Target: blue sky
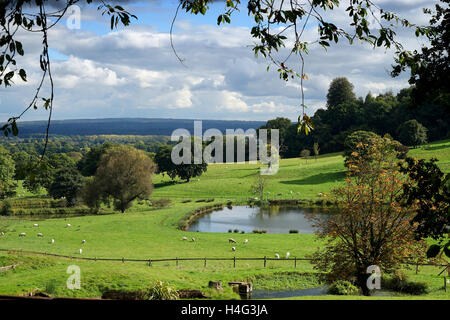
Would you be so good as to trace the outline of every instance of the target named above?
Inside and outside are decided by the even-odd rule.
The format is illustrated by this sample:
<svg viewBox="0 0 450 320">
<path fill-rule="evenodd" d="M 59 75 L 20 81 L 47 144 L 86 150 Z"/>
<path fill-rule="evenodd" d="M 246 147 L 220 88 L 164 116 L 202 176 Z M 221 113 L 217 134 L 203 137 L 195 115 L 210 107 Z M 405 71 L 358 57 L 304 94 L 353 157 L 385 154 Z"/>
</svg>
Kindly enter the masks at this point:
<svg viewBox="0 0 450 320">
<path fill-rule="evenodd" d="M 160 1 L 122 1 L 121 5 L 139 17 L 138 21 L 133 21 L 131 26 L 110 31 L 109 20 L 96 10 L 96 6 L 81 6 L 81 28 L 77 30 L 68 29 L 64 18 L 49 34 L 53 73 L 55 82 L 54 119 L 130 117 L 265 120 L 280 116 L 296 119 L 300 111 L 300 96 L 299 81 L 282 82 L 273 67 L 267 72 L 268 61 L 262 58 L 255 58 L 249 46 L 253 43 L 249 32 L 254 22 L 247 15 L 245 0 L 241 6 L 241 11 L 233 16 L 231 25 L 217 27 L 217 15 L 225 8 L 222 1 L 215 2 L 206 15 L 190 15 L 180 10 L 175 26 L 173 37 L 175 48 L 184 61 L 184 66 L 177 60 L 170 46 L 169 31 L 177 4 L 176 0 Z M 365 96 L 369 91 L 375 95 L 391 90 L 395 93 L 407 86 L 406 75 L 393 80 L 389 75 L 390 66 L 393 62 L 393 51 L 358 44 L 351 46 L 343 41 L 326 51 L 318 46 L 312 47 L 306 59 L 306 73 L 310 79 L 305 82 L 306 103 L 309 115 L 319 108 L 324 108 L 328 86 L 333 78 L 345 76 L 355 85 L 355 93 L 359 96 Z M 4 120 L 19 113 L 28 104 L 34 93 L 40 75 L 38 63 L 41 39 L 38 34 L 23 33 L 18 35 L 22 39 L 27 56 L 19 60 L 27 69 L 29 81 L 24 83 L 17 79 L 14 88 L 0 88 L 0 118 Z M 424 24 L 428 20 L 420 8 L 432 6 L 437 1 L 425 0 L 377 0 L 378 4 L 384 8 L 392 10 L 418 24 Z M 421 42 L 410 32 L 399 30 L 400 41 L 409 49 L 420 48 Z M 347 22 L 343 7 L 326 14 L 330 20 L 339 24 Z M 40 109 L 28 111 L 23 120 L 46 119 L 47 111 Z M 305 32 L 306 39 L 311 42 L 317 39 L 316 24 L 312 21 Z M 299 67 L 299 60 L 294 57 L 289 63 L 294 67 Z"/>
</svg>

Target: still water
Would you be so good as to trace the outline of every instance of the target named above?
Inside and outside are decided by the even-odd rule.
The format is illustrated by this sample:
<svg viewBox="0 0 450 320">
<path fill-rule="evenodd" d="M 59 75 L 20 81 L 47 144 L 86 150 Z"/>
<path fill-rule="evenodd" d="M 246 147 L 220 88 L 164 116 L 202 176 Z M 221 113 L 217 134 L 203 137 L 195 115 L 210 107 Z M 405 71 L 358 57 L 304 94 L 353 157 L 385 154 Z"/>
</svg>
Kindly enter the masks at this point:
<svg viewBox="0 0 450 320">
<path fill-rule="evenodd" d="M 189 231 L 210 232 L 226 233 L 230 230 L 238 230 L 246 233 L 250 233 L 254 230 L 265 230 L 269 233 L 287 233 L 291 230 L 298 230 L 299 233 L 312 233 L 317 229 L 313 226 L 314 222 L 309 219 L 312 213 L 318 214 L 315 216 L 325 219 L 330 216 L 330 213 L 324 209 L 316 209 L 285 206 L 256 207 L 244 206 L 234 206 L 231 208 L 225 208 L 215 211 L 200 218 L 189 227 Z"/>
</svg>

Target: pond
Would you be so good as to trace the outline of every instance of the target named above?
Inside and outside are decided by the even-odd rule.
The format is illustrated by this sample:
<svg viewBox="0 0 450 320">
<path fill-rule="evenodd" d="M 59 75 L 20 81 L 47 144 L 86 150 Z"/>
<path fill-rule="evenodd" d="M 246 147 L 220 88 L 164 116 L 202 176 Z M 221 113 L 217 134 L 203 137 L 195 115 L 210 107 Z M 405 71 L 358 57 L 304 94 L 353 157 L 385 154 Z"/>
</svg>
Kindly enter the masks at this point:
<svg viewBox="0 0 450 320">
<path fill-rule="evenodd" d="M 269 233 L 289 233 L 290 230 L 296 230 L 300 233 L 313 233 L 317 229 L 313 226 L 313 222 L 309 218 L 313 212 L 318 218 L 325 219 L 330 216 L 330 212 L 323 208 L 308 209 L 294 206 L 271 206 L 267 207 L 245 206 L 234 206 L 231 208 L 226 207 L 220 210 L 215 211 L 200 218 L 191 225 L 188 230 L 190 231 L 209 232 L 226 233 L 230 230 L 239 230 L 239 232 L 251 233 L 255 230 L 265 230 Z"/>
</svg>

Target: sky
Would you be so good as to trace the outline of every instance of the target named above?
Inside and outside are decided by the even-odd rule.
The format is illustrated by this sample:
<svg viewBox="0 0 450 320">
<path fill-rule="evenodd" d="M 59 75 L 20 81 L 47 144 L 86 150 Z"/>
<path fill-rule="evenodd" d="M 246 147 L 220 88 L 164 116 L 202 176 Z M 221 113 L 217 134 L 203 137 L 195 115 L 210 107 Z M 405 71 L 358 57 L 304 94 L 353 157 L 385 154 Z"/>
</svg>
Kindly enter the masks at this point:
<svg viewBox="0 0 450 320">
<path fill-rule="evenodd" d="M 122 6 L 139 18 L 130 25 L 110 31 L 109 19 L 97 10 L 97 4 L 80 6 L 80 29 L 69 28 L 71 11 L 49 33 L 51 65 L 55 86 L 53 119 L 119 118 L 126 117 L 243 120 L 268 120 L 277 117 L 286 117 L 295 121 L 300 113 L 301 97 L 299 80 L 281 81 L 274 65 L 267 71 L 269 61 L 261 57 L 255 57 L 250 46 L 254 43 L 249 33 L 254 21 L 247 15 L 246 1 L 242 1 L 240 12 L 232 16 L 232 25 L 217 26 L 217 16 L 224 8 L 224 1 L 215 2 L 205 16 L 179 12 L 173 29 L 173 43 L 184 64 L 180 63 L 171 48 L 169 32 L 178 2 L 174 0 L 119 1 Z M 335 77 L 347 77 L 354 85 L 355 95 L 364 97 L 369 93 L 376 95 L 390 90 L 395 93 L 407 86 L 407 74 L 392 79 L 389 74 L 395 52 L 358 43 L 351 45 L 342 40 L 326 51 L 318 45 L 312 45 L 305 59 L 305 103 L 308 107 L 307 112 L 311 116 L 318 108 L 325 108 L 327 91 L 330 83 Z M 20 113 L 29 103 L 34 95 L 40 78 L 39 57 L 42 39 L 39 34 L 22 31 L 18 34 L 26 54 L 18 59 L 18 64 L 24 65 L 28 75 L 27 83 L 17 79 L 12 87 L 0 88 L 0 121 Z M 377 5 L 394 12 L 416 24 L 425 25 L 429 18 L 422 13 L 422 8 L 435 6 L 436 0 L 376 0 Z M 416 49 L 423 45 L 422 40 L 415 37 L 413 30 L 398 29 L 399 41 L 408 49 Z M 349 24 L 345 9 L 348 1 L 342 1 L 341 6 L 325 13 L 325 17 L 339 25 Z M 40 107 L 26 113 L 21 120 L 39 120 L 48 118 L 48 111 Z M 317 40 L 317 24 L 313 20 L 307 26 L 303 37 L 310 42 Z M 299 59 L 293 55 L 287 64 L 299 69 Z M 42 93 L 43 98 L 48 96 L 48 85 Z M 283 49 L 279 54 L 280 59 L 288 53 Z"/>
</svg>

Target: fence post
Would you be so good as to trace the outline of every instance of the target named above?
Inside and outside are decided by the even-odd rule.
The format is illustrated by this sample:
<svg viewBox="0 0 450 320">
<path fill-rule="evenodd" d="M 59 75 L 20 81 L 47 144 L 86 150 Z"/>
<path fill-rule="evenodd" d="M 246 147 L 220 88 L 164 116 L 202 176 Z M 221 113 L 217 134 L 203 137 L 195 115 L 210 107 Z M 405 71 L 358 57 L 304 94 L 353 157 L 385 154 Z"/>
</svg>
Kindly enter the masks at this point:
<svg viewBox="0 0 450 320">
<path fill-rule="evenodd" d="M 233 262 L 234 260 L 233 266 L 235 269 L 236 265 L 236 258 L 234 255 Z"/>
<path fill-rule="evenodd" d="M 445 275 L 444 278 L 444 291 L 447 292 L 447 280 Z"/>
<path fill-rule="evenodd" d="M 124 263 L 124 256 L 122 259 L 122 263 Z"/>
<path fill-rule="evenodd" d="M 295 256 L 294 258 L 294 266 L 296 269 L 297 265 L 297 260 Z"/>
<path fill-rule="evenodd" d="M 266 260 L 267 262 L 266 256 L 264 256 L 264 267 L 266 267 Z"/>
<path fill-rule="evenodd" d="M 148 261 L 149 267 L 153 266 L 152 265 L 152 261 L 150 258 Z"/>
<path fill-rule="evenodd" d="M 176 265 L 178 268 L 178 257 L 176 257 Z"/>
<path fill-rule="evenodd" d="M 204 262 L 204 266 L 206 269 L 207 263 L 207 259 L 205 256 Z"/>
<path fill-rule="evenodd" d="M 415 273 L 418 274 L 419 263 L 418 261 L 416 265 L 416 269 Z"/>
</svg>

